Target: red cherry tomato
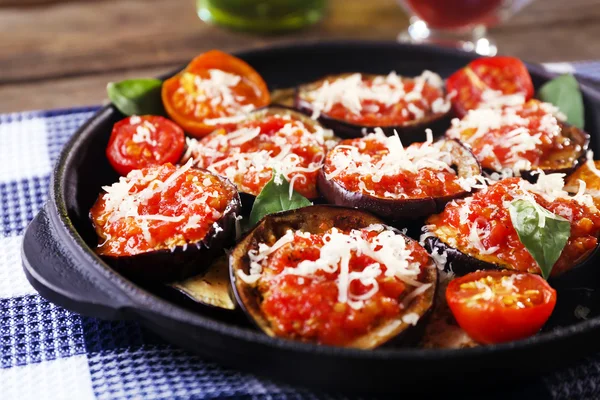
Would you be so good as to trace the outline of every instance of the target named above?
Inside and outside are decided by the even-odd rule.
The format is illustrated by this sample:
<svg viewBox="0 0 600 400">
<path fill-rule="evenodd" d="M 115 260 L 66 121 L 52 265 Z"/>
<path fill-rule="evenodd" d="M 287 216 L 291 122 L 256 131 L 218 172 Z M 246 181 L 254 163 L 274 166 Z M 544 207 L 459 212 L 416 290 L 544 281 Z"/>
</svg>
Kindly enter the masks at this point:
<svg viewBox="0 0 600 400">
<path fill-rule="evenodd" d="M 131 170 L 160 165 L 167 163 L 177 163 L 184 152 L 185 138 L 183 130 L 175 123 L 160 116 L 146 115 L 148 116 L 134 116 L 123 119 L 114 125 L 106 151 L 107 158 L 114 169 L 121 175 L 127 175 Z"/>
<path fill-rule="evenodd" d="M 526 100 L 532 99 L 534 91 L 533 83 L 525 65 L 518 59 L 513 57 L 499 56 L 498 57 L 478 58 L 456 72 L 447 79 L 446 86 L 448 93 L 457 93 L 452 99 L 453 111 L 460 117 L 464 116 L 468 110 L 477 108 L 482 100 L 482 95 L 485 90 L 495 90 L 507 95 L 520 93 L 524 94 Z"/>
<path fill-rule="evenodd" d="M 504 270 L 505 271 L 478 271 L 453 280 L 449 284 L 446 291 L 446 300 L 456 320 L 472 339 L 482 344 L 499 343 L 526 338 L 538 332 L 548 319 L 553 311 L 556 301 L 556 291 L 541 277 L 537 275 Z"/>
<path fill-rule="evenodd" d="M 270 94 L 266 84 L 258 72 L 241 59 L 217 50 L 212 50 L 198 56 L 192 60 L 186 69 L 163 83 L 161 95 L 163 103 L 168 114 L 176 122 L 188 133 L 197 137 L 203 137 L 214 130 L 222 124 L 207 121 L 243 114 L 240 110 L 244 107 L 255 109 L 268 105 L 270 101 Z M 221 89 L 216 93 L 207 93 L 205 88 L 199 87 L 197 82 L 219 80 L 213 77 L 215 69 L 231 79 L 232 75 L 238 78 L 238 82 L 227 85 L 223 82 L 216 83 Z"/>
</svg>

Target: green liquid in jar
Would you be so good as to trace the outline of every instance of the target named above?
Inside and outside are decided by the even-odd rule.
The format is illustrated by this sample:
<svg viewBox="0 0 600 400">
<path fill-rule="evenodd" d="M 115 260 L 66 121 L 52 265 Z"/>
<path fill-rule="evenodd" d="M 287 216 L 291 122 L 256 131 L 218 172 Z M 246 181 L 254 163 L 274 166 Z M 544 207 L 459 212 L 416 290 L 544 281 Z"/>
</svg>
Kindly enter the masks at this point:
<svg viewBox="0 0 600 400">
<path fill-rule="evenodd" d="M 241 30 L 261 32 L 274 32 L 298 29 L 317 22 L 321 19 L 324 13 L 326 0 L 197 0 L 197 11 L 200 18 L 206 22 L 211 22 L 231 28 Z"/>
</svg>

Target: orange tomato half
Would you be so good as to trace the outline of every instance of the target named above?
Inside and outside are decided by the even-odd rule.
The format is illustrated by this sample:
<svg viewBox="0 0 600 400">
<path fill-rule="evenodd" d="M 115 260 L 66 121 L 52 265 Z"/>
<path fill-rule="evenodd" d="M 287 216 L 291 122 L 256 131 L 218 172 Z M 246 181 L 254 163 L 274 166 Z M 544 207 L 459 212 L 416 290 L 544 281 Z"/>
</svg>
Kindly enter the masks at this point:
<svg viewBox="0 0 600 400">
<path fill-rule="evenodd" d="M 244 114 L 251 110 L 265 106 L 270 103 L 270 95 L 266 84 L 260 75 L 249 65 L 241 59 L 217 50 L 213 50 L 202 54 L 192 60 L 184 70 L 164 82 L 162 88 L 162 100 L 165 108 L 170 117 L 176 122 L 188 133 L 197 137 L 202 137 L 220 127 L 229 125 L 224 119 Z"/>
</svg>

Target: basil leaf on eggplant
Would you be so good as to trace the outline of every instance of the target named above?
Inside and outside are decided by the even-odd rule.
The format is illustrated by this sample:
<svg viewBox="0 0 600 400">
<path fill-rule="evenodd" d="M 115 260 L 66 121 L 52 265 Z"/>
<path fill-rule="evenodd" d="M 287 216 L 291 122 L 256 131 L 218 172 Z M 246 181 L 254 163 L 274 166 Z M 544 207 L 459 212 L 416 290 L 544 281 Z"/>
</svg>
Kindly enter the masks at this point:
<svg viewBox="0 0 600 400">
<path fill-rule="evenodd" d="M 255 225 L 266 215 L 282 211 L 286 211 L 308 206 L 312 204 L 308 199 L 296 192 L 290 189 L 290 185 L 284 176 L 274 171 L 272 178 L 263 188 L 255 200 L 250 214 L 249 221 L 250 226 Z"/>
<path fill-rule="evenodd" d="M 558 259 L 568 240 L 570 235 L 570 225 L 569 221 L 552 213 L 533 202 L 521 199 L 517 199 L 510 203 L 509 210 L 511 220 L 520 240 L 535 260 L 540 268 L 542 275 L 546 280 L 549 276 L 552 268 Z"/>
</svg>

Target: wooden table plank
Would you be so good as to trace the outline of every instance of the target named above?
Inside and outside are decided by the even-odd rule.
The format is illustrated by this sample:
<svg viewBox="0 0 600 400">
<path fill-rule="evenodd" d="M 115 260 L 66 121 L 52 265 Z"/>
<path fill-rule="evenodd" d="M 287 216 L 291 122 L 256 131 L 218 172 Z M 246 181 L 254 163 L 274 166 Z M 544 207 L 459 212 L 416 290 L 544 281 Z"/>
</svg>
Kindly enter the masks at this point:
<svg viewBox="0 0 600 400">
<path fill-rule="evenodd" d="M 0 111 L 93 104 L 104 98 L 104 85 L 110 80 L 170 69 L 184 63 L 197 54 L 213 47 L 229 51 L 297 41 L 342 38 L 392 40 L 409 24 L 407 17 L 394 0 L 330 0 L 328 15 L 319 25 L 300 31 L 278 36 L 263 36 L 231 31 L 200 22 L 196 15 L 193 0 L 97 0 L 77 1 L 27 0 L 23 3 L 10 0 L 0 0 Z M 600 0 L 581 0 L 574 2 L 559 0 L 539 0 L 526 7 L 520 14 L 492 31 L 502 52 L 536 62 L 591 59 L 600 57 L 600 23 Z"/>
</svg>

